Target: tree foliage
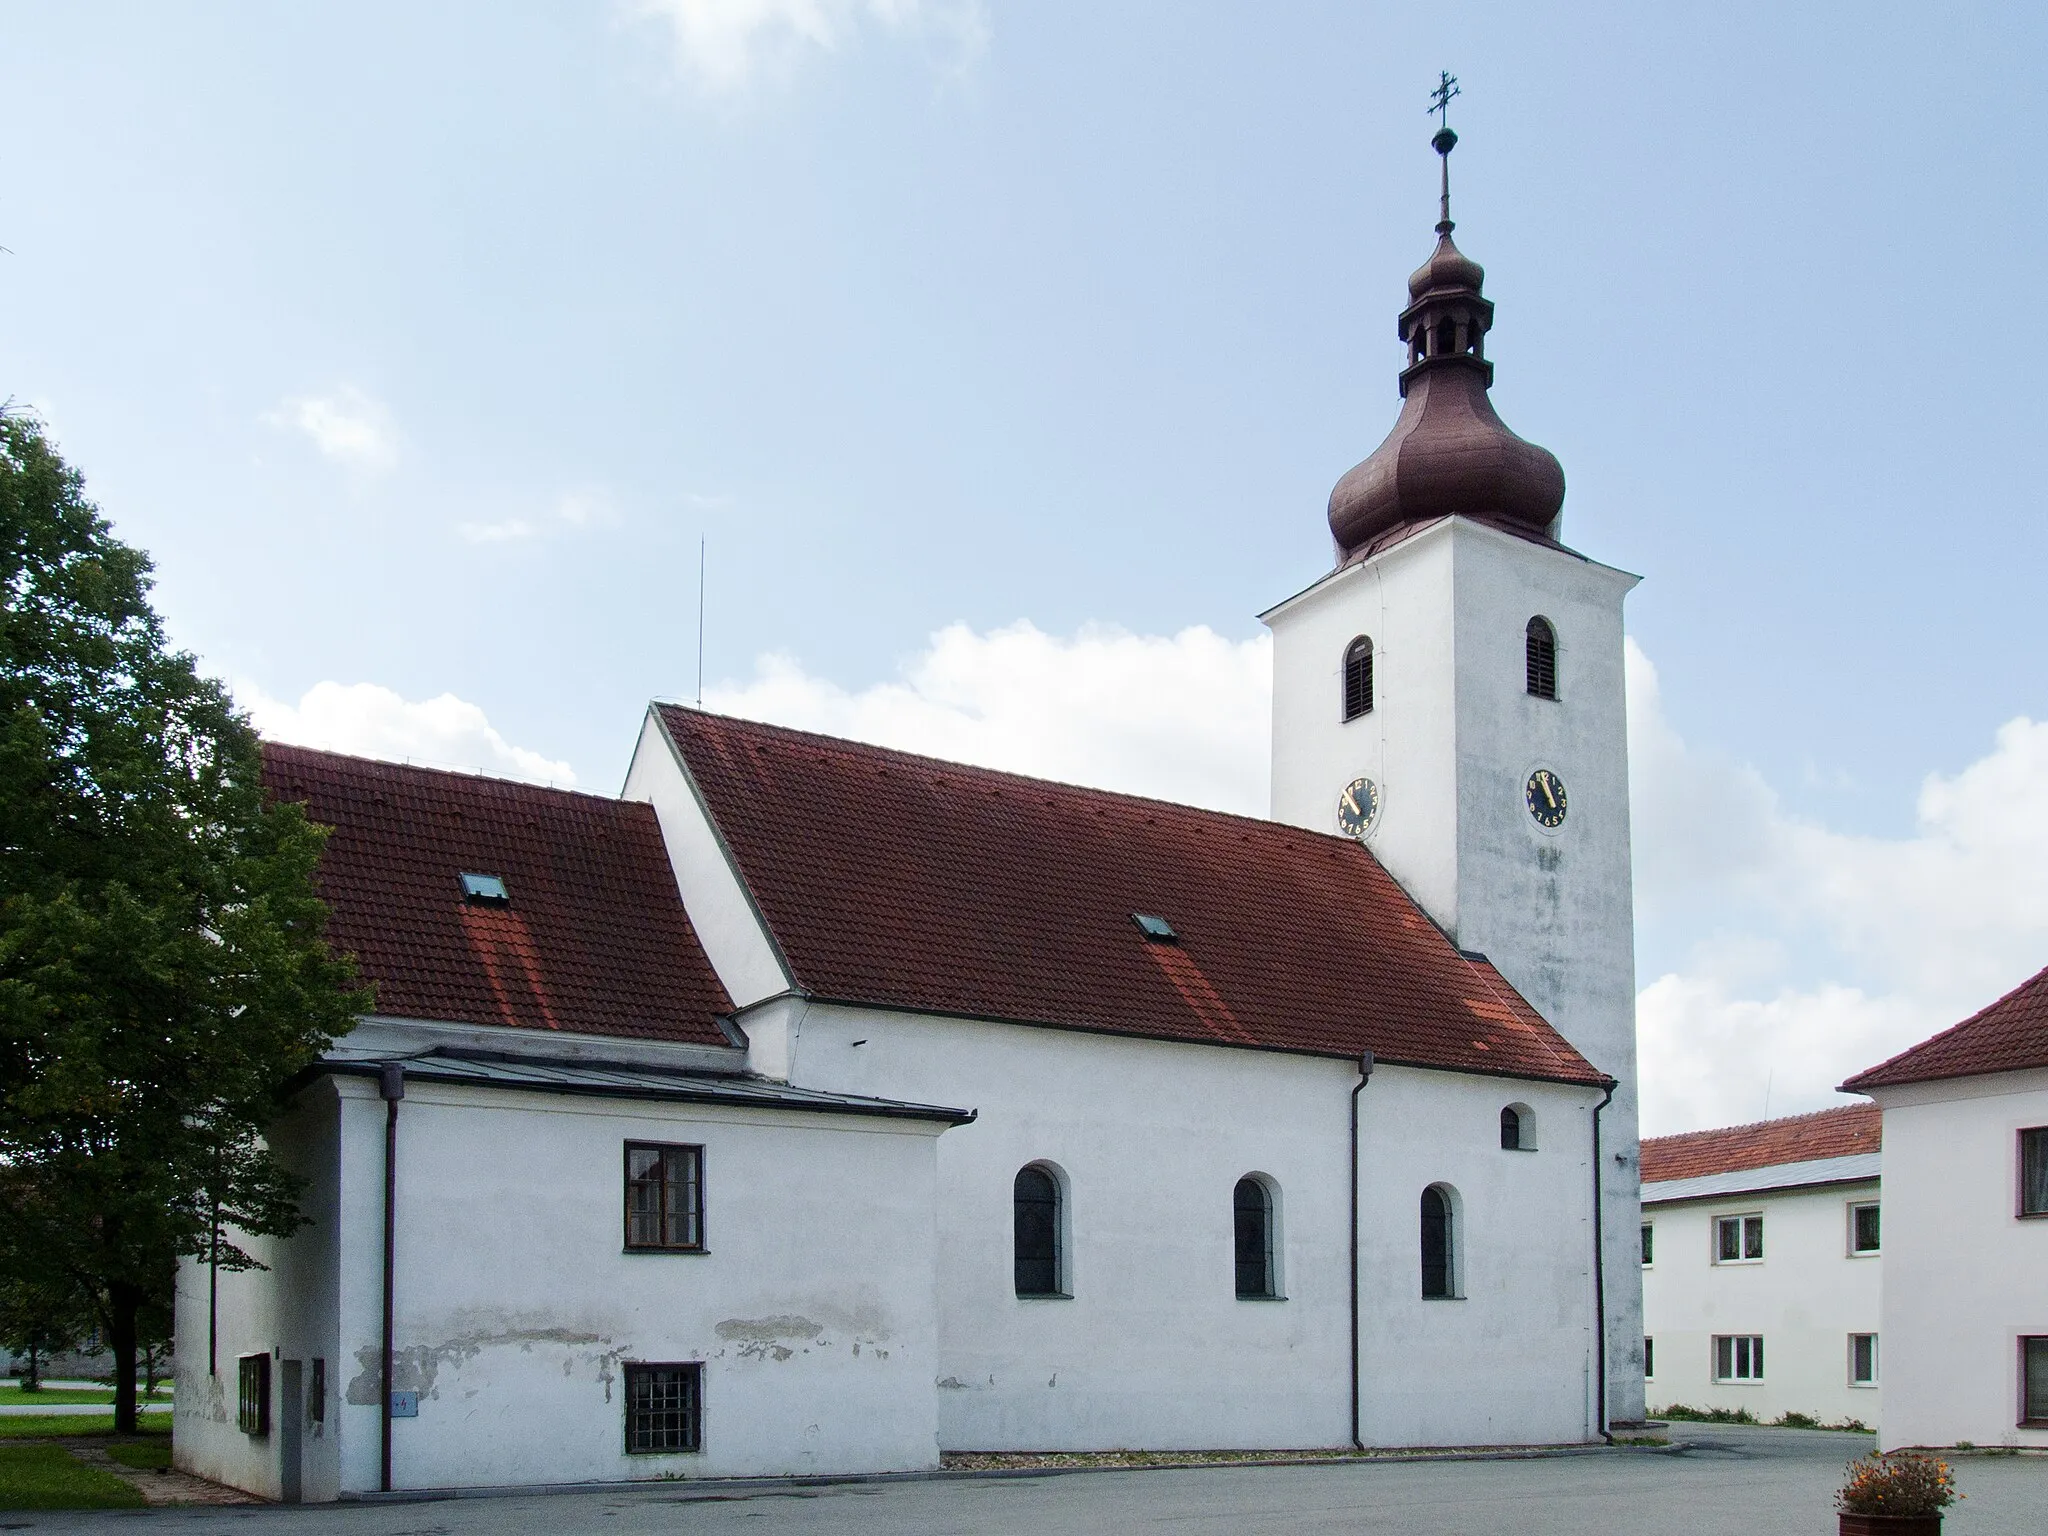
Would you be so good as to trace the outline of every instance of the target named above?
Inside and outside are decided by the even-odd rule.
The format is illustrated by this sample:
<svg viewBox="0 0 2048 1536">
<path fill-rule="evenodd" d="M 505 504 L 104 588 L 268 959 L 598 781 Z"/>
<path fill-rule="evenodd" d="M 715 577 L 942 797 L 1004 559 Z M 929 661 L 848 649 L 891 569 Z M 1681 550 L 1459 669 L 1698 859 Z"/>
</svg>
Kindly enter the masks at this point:
<svg viewBox="0 0 2048 1536">
<path fill-rule="evenodd" d="M 0 1268 L 93 1297 L 117 1363 L 117 1422 L 132 1426 L 137 1314 L 161 1298 L 175 1256 L 206 1252 L 216 1225 L 250 1234 L 286 1234 L 299 1224 L 296 1181 L 261 1141 L 283 1087 L 368 1005 L 321 937 L 325 913 L 310 884 L 324 835 L 292 804 L 265 804 L 258 739 L 223 687 L 170 647 L 151 604 L 148 557 L 117 540 L 36 421 L 0 416 L 0 1160 L 8 1176 L 0 1184 Z M 223 1241 L 221 1263 L 246 1268 L 251 1255 Z"/>
</svg>

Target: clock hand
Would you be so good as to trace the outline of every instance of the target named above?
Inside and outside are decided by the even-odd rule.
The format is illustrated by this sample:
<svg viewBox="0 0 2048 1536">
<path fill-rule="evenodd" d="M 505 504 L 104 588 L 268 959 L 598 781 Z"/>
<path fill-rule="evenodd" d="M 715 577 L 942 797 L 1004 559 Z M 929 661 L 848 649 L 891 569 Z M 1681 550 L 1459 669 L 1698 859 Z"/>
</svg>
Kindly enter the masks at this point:
<svg viewBox="0 0 2048 1536">
<path fill-rule="evenodd" d="M 1354 790 L 1347 788 L 1343 797 L 1344 803 L 1354 815 L 1361 817 L 1364 813 L 1356 798 Z"/>
<path fill-rule="evenodd" d="M 1538 779 L 1538 783 L 1544 794 L 1549 807 L 1554 810 L 1557 806 L 1557 801 L 1551 789 L 1551 782 L 1547 775 Z"/>
</svg>

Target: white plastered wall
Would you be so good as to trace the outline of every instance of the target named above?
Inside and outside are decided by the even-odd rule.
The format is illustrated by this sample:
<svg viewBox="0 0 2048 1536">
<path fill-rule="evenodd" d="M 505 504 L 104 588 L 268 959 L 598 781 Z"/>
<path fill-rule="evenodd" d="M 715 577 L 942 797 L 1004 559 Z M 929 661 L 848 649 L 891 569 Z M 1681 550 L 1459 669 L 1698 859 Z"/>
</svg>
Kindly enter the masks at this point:
<svg viewBox="0 0 2048 1536">
<path fill-rule="evenodd" d="M 939 1146 L 940 1439 L 946 1449 L 1274 1448 L 1347 1445 L 1350 1433 L 1347 1122 L 1357 1068 L 1348 1061 L 819 1005 L 806 1014 L 792 1079 L 800 1085 L 975 1106 L 977 1123 L 948 1133 Z M 1591 1435 L 1590 1094 L 1585 1089 L 1381 1066 L 1361 1097 L 1362 1427 L 1367 1444 L 1554 1443 Z M 1053 1164 L 1064 1184 L 1070 1299 L 1019 1299 L 1014 1292 L 1011 1194 L 1016 1172 L 1031 1161 Z M 1282 1301 L 1240 1300 L 1234 1293 L 1231 1199 L 1238 1178 L 1261 1173 L 1279 1193 Z M 1464 1299 L 1426 1302 L 1420 1297 L 1420 1192 L 1437 1181 L 1456 1188 L 1463 1213 Z M 1499 1109 L 1516 1101 L 1531 1107 L 1536 1152 L 1499 1148 Z"/>
<path fill-rule="evenodd" d="M 1379 783 L 1384 805 L 1366 841 L 1385 866 L 1463 948 L 1485 953 L 1524 997 L 1618 1087 L 1603 1119 L 1610 1418 L 1626 1421 L 1642 1416 L 1640 1277 L 1635 1252 L 1638 1189 L 1633 937 L 1622 606 L 1637 577 L 1455 517 L 1334 574 L 1265 616 L 1274 634 L 1273 817 L 1331 833 L 1340 791 L 1361 774 Z M 1358 634 L 1375 642 L 1375 709 L 1350 723 L 1341 720 L 1341 658 Z M 1526 623 L 1541 614 L 1557 631 L 1558 699 L 1540 700 L 1526 693 Z M 1523 787 L 1538 766 L 1564 779 L 1570 802 L 1564 826 L 1546 833 L 1527 812 Z"/>
<path fill-rule="evenodd" d="M 1955 1445 L 2048 1447 L 2048 1428 L 2020 1426 L 2019 1338 L 2048 1335 L 2048 1218 L 2021 1218 L 2018 1211 L 2017 1132 L 2048 1124 L 2048 1071 L 2034 1070 L 1874 1090 L 1884 1111 L 1885 1273 L 1883 1308 L 1885 1400 L 1879 1435 L 1883 1447 Z"/>
<path fill-rule="evenodd" d="M 1643 1222 L 1653 1227 L 1653 1263 L 1642 1270 L 1645 1334 L 1655 1340 L 1655 1369 L 1645 1391 L 1653 1410 L 1675 1405 L 1748 1410 L 1764 1421 L 1795 1411 L 1833 1423 L 1853 1419 L 1874 1427 L 1879 1419 L 1883 1379 L 1889 1364 L 1880 1325 L 1881 1256 L 1851 1251 L 1850 1205 L 1880 1200 L 1876 1181 L 1644 1205 Z M 1765 1341 L 1765 1378 L 1751 1382 L 1716 1382 L 1713 1378 L 1713 1338 L 1718 1335 L 1761 1336 Z M 1764 1217 L 1764 1259 L 1715 1263 L 1714 1224 L 1718 1217 L 1760 1214 Z M 1850 1334 L 1879 1333 L 1878 1386 L 1850 1384 Z"/>
</svg>

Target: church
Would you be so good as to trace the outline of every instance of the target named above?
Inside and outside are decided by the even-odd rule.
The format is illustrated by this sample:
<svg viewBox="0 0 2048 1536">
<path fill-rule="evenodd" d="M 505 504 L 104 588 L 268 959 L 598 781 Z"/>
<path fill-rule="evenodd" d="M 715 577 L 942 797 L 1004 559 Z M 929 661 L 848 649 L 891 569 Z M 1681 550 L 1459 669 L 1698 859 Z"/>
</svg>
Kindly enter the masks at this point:
<svg viewBox="0 0 2048 1536">
<path fill-rule="evenodd" d="M 1643 1415 L 1633 951 L 1621 607 L 1635 580 L 1564 543 L 1562 468 L 1494 413 L 1482 271 L 1451 239 L 1447 127 L 1438 240 L 1400 311 L 1399 419 L 1329 499 L 1333 568 L 1261 616 L 1274 635 L 1271 819 L 1248 818 L 988 770 L 657 703 L 616 799 L 272 744 L 266 786 L 332 829 L 319 877 L 334 943 L 376 987 L 375 1010 L 298 1080 L 271 1144 L 306 1179 L 305 1226 L 288 1240 L 246 1240 L 266 1268 L 239 1272 L 188 1259 L 178 1275 L 175 1457 L 182 1468 L 285 1502 L 434 1488 L 920 1471 L 951 1451 L 1234 1450 L 1585 1443 Z"/>
</svg>

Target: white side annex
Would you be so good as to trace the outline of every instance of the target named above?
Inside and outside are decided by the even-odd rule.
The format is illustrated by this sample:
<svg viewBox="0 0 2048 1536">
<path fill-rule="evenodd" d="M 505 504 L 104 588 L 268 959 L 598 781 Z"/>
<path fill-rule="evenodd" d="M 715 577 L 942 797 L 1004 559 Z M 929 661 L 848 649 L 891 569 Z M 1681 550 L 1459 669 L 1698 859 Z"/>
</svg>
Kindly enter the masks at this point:
<svg viewBox="0 0 2048 1536">
<path fill-rule="evenodd" d="M 1670 1406 L 1748 1411 L 1761 1421 L 1796 1412 L 1827 1422 L 1878 1425 L 1885 1360 L 1881 1325 L 1880 1154 L 1866 1153 L 1642 1185 L 1643 1291 L 1647 1395 L 1653 1415 Z"/>
<path fill-rule="evenodd" d="M 2048 1141 L 2048 1068 L 1862 1088 L 1883 1106 L 1887 1245 L 1883 1309 L 1886 1397 L 1880 1432 L 1881 1447 L 1975 1445 L 2048 1449 L 2048 1201 L 2038 1189 L 2030 1212 L 2021 1184 L 2025 1132 Z"/>
</svg>

